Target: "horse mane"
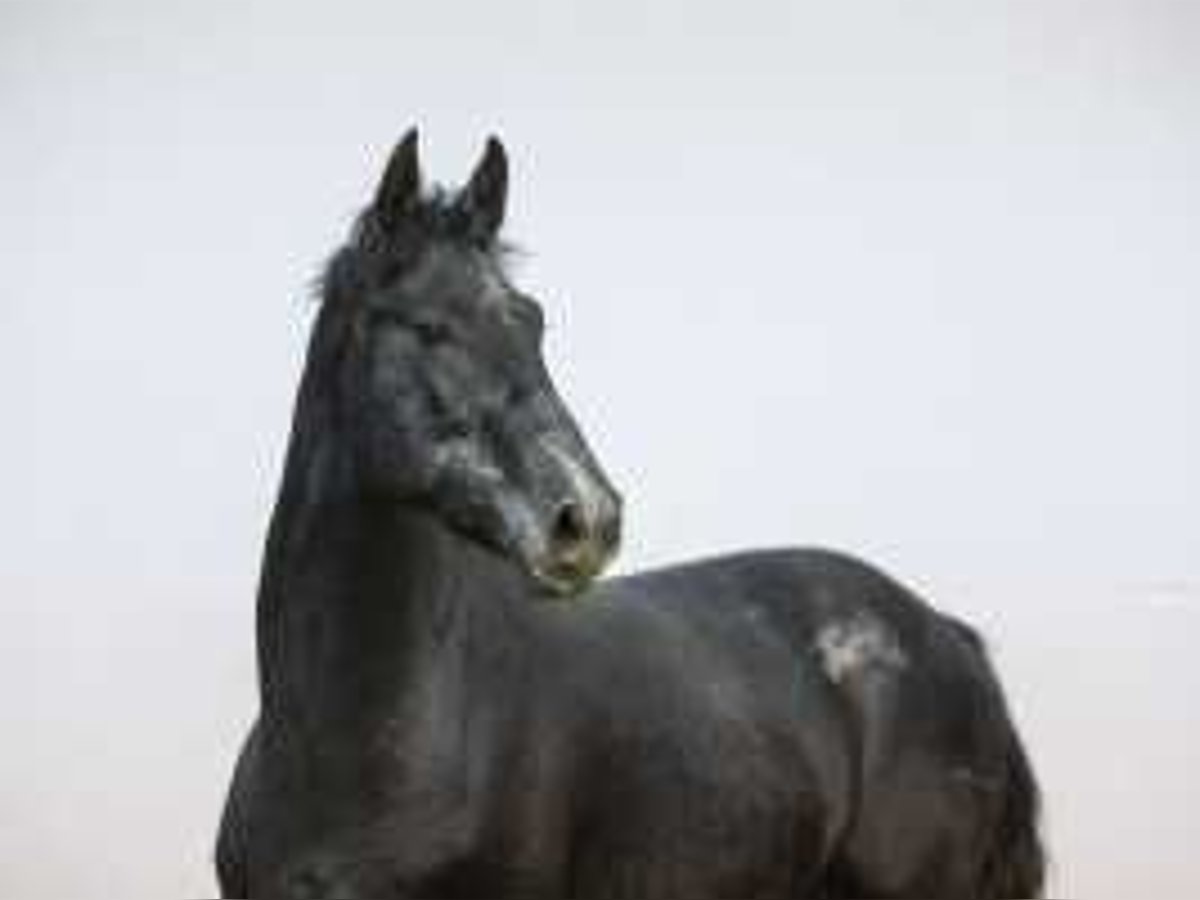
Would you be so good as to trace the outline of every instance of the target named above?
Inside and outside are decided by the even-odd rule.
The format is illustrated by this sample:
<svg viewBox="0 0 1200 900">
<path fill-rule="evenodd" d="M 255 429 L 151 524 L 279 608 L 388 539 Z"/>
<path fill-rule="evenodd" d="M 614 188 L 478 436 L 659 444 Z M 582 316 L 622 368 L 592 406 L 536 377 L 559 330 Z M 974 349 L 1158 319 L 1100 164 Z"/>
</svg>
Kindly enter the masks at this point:
<svg viewBox="0 0 1200 900">
<path fill-rule="evenodd" d="M 368 292 L 396 279 L 416 262 L 425 249 L 434 244 L 447 244 L 476 250 L 486 254 L 506 274 L 511 262 L 520 253 L 515 245 L 499 236 L 482 243 L 471 232 L 458 200 L 462 193 L 435 186 L 424 194 L 398 227 L 384 228 L 374 208 L 370 205 L 356 217 L 347 242 L 332 255 L 314 281 L 313 296 L 323 305 L 349 305 Z"/>
</svg>

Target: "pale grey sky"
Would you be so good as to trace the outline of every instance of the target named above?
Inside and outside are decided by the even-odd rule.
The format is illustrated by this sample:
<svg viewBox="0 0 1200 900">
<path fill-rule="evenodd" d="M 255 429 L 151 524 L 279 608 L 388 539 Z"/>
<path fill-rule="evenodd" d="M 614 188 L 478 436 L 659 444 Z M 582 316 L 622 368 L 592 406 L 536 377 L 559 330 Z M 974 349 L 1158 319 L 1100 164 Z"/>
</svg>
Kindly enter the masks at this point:
<svg viewBox="0 0 1200 900">
<path fill-rule="evenodd" d="M 623 569 L 757 544 L 824 543 L 863 553 L 989 629 L 1047 788 L 1058 894 L 1111 897 L 1200 893 L 1200 866 L 1191 855 L 1200 827 L 1200 659 L 1200 370 L 1200 5 L 1141 0 L 936 1 L 899 4 L 775 2 L 246 3 L 0 0 L 0 255 L 0 402 L 8 412 L 0 454 L 0 729 L 0 895 L 198 896 L 214 892 L 207 855 L 233 756 L 253 708 L 252 607 L 261 538 L 273 495 L 309 313 L 305 286 L 367 195 L 395 138 L 417 122 L 428 172 L 451 183 L 463 179 L 489 131 L 503 135 L 514 163 L 510 234 L 531 251 L 518 276 L 547 303 L 551 368 L 628 504 Z"/>
</svg>

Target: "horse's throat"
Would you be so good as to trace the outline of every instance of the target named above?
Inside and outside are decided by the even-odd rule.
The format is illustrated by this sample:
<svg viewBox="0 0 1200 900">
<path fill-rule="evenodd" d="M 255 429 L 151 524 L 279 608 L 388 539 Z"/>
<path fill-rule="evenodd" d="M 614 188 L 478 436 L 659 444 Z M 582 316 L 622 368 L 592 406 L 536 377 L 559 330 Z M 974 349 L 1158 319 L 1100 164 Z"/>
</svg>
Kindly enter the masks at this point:
<svg viewBox="0 0 1200 900">
<path fill-rule="evenodd" d="M 487 619 L 487 629 L 502 629 L 523 581 L 512 565 L 448 529 L 429 512 L 410 506 L 365 501 L 349 492 L 328 490 L 338 483 L 335 475 L 300 469 L 288 472 L 272 524 L 260 583 L 258 619 L 260 680 L 264 706 L 320 718 L 381 715 L 406 692 L 419 691 L 421 680 L 442 677 L 439 671 L 459 664 L 454 657 L 467 653 L 471 624 Z"/>
</svg>

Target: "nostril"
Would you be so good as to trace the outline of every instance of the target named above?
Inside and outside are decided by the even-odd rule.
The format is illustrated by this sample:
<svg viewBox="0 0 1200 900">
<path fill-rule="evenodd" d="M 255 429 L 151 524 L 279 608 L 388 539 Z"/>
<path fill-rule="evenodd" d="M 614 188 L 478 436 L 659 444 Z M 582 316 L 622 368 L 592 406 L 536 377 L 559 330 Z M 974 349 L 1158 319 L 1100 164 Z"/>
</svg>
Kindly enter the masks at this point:
<svg viewBox="0 0 1200 900">
<path fill-rule="evenodd" d="M 587 535 L 587 525 L 585 516 L 581 505 L 574 502 L 566 502 L 560 506 L 554 518 L 552 526 L 552 538 L 557 547 L 568 548 L 582 543 Z"/>
</svg>

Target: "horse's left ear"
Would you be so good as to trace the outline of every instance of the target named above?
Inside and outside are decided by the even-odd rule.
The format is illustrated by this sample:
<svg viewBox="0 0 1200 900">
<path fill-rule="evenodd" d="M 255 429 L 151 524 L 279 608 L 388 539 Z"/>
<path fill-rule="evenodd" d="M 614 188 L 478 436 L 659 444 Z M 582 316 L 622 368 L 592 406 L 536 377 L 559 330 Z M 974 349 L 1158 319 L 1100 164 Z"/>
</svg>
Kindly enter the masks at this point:
<svg viewBox="0 0 1200 900">
<path fill-rule="evenodd" d="M 418 132 L 414 126 L 404 136 L 393 150 L 386 169 L 377 189 L 372 205 L 379 220 L 387 231 L 394 230 L 402 220 L 419 202 L 421 178 L 418 154 Z"/>
<path fill-rule="evenodd" d="M 505 215 L 508 183 L 508 168 L 507 155 L 501 142 L 494 136 L 488 139 L 484 154 L 459 198 L 457 205 L 465 220 L 470 236 L 479 243 L 490 243 L 499 231 Z"/>
</svg>

